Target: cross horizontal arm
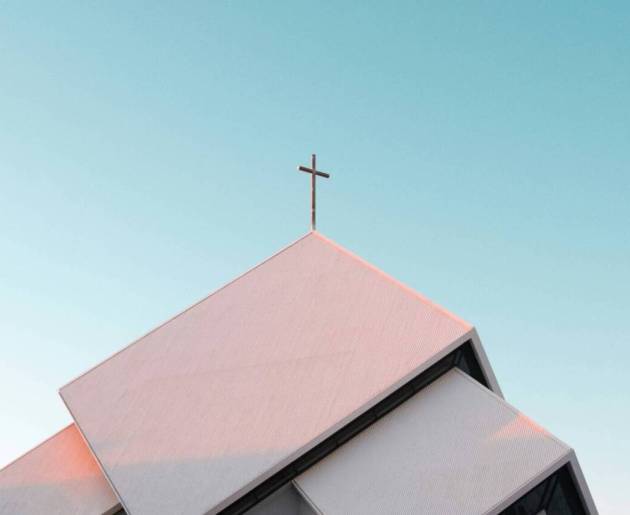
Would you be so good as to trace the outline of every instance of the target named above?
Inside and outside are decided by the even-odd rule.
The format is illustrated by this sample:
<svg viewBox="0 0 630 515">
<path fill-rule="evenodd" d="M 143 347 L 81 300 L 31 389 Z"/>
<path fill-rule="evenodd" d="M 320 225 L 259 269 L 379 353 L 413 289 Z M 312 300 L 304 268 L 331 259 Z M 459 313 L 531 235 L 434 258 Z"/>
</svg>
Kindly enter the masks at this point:
<svg viewBox="0 0 630 515">
<path fill-rule="evenodd" d="M 326 178 L 330 178 L 330 176 L 328 173 L 316 170 L 314 172 L 313 169 L 303 166 L 299 166 L 297 170 L 309 173 L 314 173 L 318 176 L 320 176 Z"/>
</svg>

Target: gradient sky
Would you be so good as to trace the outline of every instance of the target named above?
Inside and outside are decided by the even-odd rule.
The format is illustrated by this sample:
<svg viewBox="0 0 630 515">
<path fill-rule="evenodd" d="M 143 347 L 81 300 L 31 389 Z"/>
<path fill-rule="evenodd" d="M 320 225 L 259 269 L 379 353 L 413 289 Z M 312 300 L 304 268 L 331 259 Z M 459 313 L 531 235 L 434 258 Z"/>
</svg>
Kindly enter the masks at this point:
<svg viewBox="0 0 630 515">
<path fill-rule="evenodd" d="M 402 2 L 361 2 L 248 1 L 176 2 L 0 2 L 0 465 L 7 463 L 71 421 L 56 391 L 75 376 L 308 231 L 309 180 L 294 169 L 317 151 L 319 164 L 333 176 L 318 187 L 320 231 L 477 326 L 507 400 L 575 448 L 601 514 L 627 515 L 630 478 L 630 338 L 626 330 L 630 315 L 630 10 L 628 2 Z"/>
</svg>

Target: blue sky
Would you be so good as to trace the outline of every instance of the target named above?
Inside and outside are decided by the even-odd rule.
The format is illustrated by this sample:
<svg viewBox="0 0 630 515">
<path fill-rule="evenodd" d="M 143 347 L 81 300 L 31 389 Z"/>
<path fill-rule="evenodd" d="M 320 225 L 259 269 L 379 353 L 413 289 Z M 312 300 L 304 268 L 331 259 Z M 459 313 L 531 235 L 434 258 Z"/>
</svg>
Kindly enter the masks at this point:
<svg viewBox="0 0 630 515">
<path fill-rule="evenodd" d="M 7 463 L 70 421 L 56 390 L 79 373 L 308 231 L 309 179 L 294 169 L 317 151 L 321 167 L 333 175 L 318 186 L 319 230 L 477 326 L 507 400 L 575 448 L 601 513 L 628 513 L 627 486 L 630 482 L 630 387 L 628 382 L 630 287 L 630 5 L 625 2 L 522 2 L 306 2 L 118 2 L 1 2 L 0 8 L 0 464 Z"/>
</svg>

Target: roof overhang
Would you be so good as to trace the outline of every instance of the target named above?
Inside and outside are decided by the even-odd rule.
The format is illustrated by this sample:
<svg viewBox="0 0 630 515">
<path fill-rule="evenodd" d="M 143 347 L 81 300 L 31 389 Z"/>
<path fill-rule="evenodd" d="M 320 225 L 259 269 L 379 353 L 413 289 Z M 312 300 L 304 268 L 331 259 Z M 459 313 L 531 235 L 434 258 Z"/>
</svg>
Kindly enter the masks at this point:
<svg viewBox="0 0 630 515">
<path fill-rule="evenodd" d="M 360 513 L 364 515 L 378 515 L 385 512 L 408 513 L 440 513 L 444 515 L 458 515 L 462 513 L 482 513 L 486 515 L 497 515 L 563 466 L 569 466 L 587 513 L 597 513 L 572 450 L 519 412 L 498 396 L 486 389 L 459 370 L 450 370 L 411 398 L 393 412 L 383 417 L 341 448 L 307 470 L 293 481 L 319 513 Z"/>
</svg>

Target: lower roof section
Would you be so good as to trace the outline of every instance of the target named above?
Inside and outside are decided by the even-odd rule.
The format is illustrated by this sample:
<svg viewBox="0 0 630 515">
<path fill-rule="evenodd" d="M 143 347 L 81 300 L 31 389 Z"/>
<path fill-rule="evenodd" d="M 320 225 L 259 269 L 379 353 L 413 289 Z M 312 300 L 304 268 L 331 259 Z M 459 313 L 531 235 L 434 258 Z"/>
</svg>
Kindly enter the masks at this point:
<svg viewBox="0 0 630 515">
<path fill-rule="evenodd" d="M 309 501 L 322 513 L 328 515 L 379 515 L 385 513 L 420 513 L 449 515 L 498 513 L 523 494 L 523 490 L 542 481 L 574 456 L 571 449 L 521 414 L 496 395 L 456 368 L 447 373 L 295 479 L 295 484 Z"/>
<path fill-rule="evenodd" d="M 0 515 L 69 515 L 96 515 L 111 514 L 117 511 L 119 503 L 75 425 L 71 424 L 20 458 L 0 470 Z"/>
</svg>

